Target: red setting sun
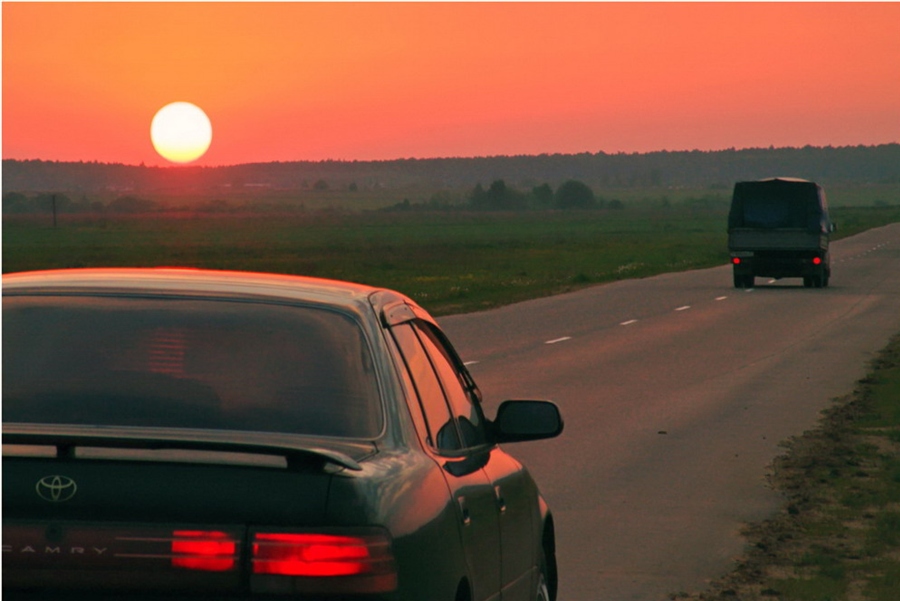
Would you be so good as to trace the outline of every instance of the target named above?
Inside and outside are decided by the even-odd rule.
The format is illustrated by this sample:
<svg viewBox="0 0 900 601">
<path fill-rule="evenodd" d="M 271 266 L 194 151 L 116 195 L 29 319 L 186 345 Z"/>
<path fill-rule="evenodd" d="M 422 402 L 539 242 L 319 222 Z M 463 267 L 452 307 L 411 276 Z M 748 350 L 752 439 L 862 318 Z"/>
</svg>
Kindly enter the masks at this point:
<svg viewBox="0 0 900 601">
<path fill-rule="evenodd" d="M 881 144 L 900 141 L 900 3 L 39 3 L 3 3 L 3 158 L 169 165 L 147 136 L 147 126 L 161 106 L 183 98 L 202 108 L 216 127 L 215 143 L 192 159 L 198 165 L 325 159 L 354 160 L 590 152 L 635 152 L 780 146 Z"/>
</svg>

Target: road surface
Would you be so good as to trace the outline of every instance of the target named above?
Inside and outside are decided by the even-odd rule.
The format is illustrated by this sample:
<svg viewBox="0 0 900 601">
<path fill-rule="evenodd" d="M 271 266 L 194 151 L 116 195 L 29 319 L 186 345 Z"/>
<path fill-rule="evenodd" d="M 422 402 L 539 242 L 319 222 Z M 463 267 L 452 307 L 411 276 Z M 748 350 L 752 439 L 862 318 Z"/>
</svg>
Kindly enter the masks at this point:
<svg viewBox="0 0 900 601">
<path fill-rule="evenodd" d="M 614 283 L 480 313 L 445 317 L 439 320 L 484 391 L 487 413 L 492 417 L 499 401 L 509 398 L 549 398 L 561 405 L 567 428 L 558 440 L 506 446 L 527 464 L 554 510 L 557 528 L 561 601 L 652 601 L 666 599 L 670 593 L 702 590 L 709 581 L 729 571 L 742 551 L 741 525 L 772 515 L 781 499 L 766 483 L 767 467 L 785 449 L 778 444 L 815 426 L 820 414 L 836 398 L 848 393 L 866 372 L 870 360 L 900 328 L 900 223 L 835 242 L 832 246 L 832 279 L 828 289 L 806 289 L 799 279 L 772 280 L 757 277 L 757 287 L 746 291 L 732 288 L 730 266 Z"/>
</svg>

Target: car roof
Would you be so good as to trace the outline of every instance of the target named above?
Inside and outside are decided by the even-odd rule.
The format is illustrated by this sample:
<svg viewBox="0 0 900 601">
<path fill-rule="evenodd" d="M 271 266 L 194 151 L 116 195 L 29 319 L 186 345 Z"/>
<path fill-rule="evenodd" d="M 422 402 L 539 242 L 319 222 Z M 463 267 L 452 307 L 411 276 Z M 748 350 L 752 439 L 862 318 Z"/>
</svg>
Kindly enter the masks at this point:
<svg viewBox="0 0 900 601">
<path fill-rule="evenodd" d="M 346 307 L 358 307 L 362 304 L 373 306 L 378 312 L 386 304 L 399 301 L 415 304 L 400 293 L 362 284 L 311 277 L 265 273 L 184 268 L 81 268 L 3 274 L 3 292 L 29 291 L 54 292 L 103 292 L 123 294 L 181 294 L 219 296 L 233 296 L 308 301 Z"/>
</svg>

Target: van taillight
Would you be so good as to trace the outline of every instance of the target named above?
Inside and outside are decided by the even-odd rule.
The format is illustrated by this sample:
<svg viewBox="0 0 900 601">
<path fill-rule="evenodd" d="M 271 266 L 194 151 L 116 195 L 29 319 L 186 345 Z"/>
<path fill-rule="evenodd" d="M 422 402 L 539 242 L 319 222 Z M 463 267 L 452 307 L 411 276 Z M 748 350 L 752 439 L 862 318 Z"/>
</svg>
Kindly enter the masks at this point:
<svg viewBox="0 0 900 601">
<path fill-rule="evenodd" d="M 812 259 L 812 263 L 815 265 L 819 265 L 822 263 L 822 259 L 819 257 L 815 257 Z"/>
<path fill-rule="evenodd" d="M 359 536 L 316 533 L 255 533 L 252 544 L 252 559 L 253 573 L 290 576 L 319 577 L 358 576 L 392 574 L 395 570 L 393 557 L 388 536 L 380 534 L 368 534 Z"/>
<path fill-rule="evenodd" d="M 173 536 L 171 548 L 172 554 L 172 566 L 181 568 L 205 571 L 227 571 L 236 567 L 236 560 L 237 542 L 226 533 L 217 531 L 177 530 L 173 532 Z"/>
<path fill-rule="evenodd" d="M 733 257 L 732 259 L 732 263 L 735 265 L 739 265 L 741 263 L 741 259 L 738 257 Z"/>
</svg>

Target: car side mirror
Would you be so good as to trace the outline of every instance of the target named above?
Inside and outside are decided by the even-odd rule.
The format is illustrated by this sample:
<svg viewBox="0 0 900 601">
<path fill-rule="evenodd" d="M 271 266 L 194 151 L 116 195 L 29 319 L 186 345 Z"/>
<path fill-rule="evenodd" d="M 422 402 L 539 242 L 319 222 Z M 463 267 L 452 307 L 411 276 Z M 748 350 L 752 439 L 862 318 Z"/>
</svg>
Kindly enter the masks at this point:
<svg viewBox="0 0 900 601">
<path fill-rule="evenodd" d="M 496 442 L 500 443 L 538 440 L 556 437 L 563 431 L 564 423 L 558 407 L 550 401 L 530 400 L 510 400 L 502 402 L 498 409 L 496 418 L 493 423 L 493 430 Z"/>
</svg>

